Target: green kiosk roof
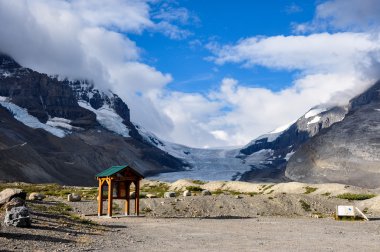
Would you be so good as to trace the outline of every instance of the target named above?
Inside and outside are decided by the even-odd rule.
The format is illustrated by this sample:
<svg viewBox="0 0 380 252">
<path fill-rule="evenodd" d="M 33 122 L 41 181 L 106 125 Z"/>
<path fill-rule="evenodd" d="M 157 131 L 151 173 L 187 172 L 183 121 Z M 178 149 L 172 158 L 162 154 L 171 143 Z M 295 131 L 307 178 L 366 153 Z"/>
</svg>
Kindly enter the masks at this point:
<svg viewBox="0 0 380 252">
<path fill-rule="evenodd" d="M 135 173 L 143 178 L 144 176 L 140 174 L 141 173 L 132 168 L 128 165 L 124 165 L 122 166 L 113 166 L 95 175 L 97 178 L 102 177 L 106 177 L 114 175 L 114 174 L 119 172 L 124 169 L 128 168 L 132 170 Z"/>
</svg>

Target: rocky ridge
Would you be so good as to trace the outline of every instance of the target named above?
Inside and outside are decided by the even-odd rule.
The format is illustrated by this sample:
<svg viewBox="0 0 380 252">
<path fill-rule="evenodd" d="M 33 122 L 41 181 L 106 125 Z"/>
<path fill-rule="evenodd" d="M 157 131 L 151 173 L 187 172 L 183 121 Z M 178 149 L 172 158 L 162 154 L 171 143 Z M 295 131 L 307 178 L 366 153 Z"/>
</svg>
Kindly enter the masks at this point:
<svg viewBox="0 0 380 252">
<path fill-rule="evenodd" d="M 380 113 L 380 82 L 377 83 L 361 94 L 351 100 L 349 106 L 349 111 L 342 121 L 321 132 L 302 146 L 290 159 L 286 169 L 286 176 L 293 180 L 318 183 L 334 181 L 335 182 L 344 183 L 372 188 L 380 186 Z"/>
</svg>

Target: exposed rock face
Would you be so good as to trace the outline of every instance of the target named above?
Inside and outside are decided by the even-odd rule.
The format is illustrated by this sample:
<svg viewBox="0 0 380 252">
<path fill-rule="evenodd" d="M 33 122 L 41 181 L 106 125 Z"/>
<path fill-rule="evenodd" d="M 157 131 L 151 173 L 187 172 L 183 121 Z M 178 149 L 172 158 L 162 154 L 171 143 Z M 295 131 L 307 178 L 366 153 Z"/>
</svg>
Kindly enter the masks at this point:
<svg viewBox="0 0 380 252">
<path fill-rule="evenodd" d="M 252 165 L 252 170 L 243 175 L 241 180 L 251 181 L 254 180 L 264 180 L 271 181 L 286 180 L 284 173 L 287 162 L 292 154 L 296 151 L 308 140 L 319 133 L 323 129 L 328 128 L 335 123 L 341 121 L 347 112 L 347 107 L 335 107 L 329 108 L 317 107 L 312 109 L 285 130 L 271 133 L 264 135 L 253 141 L 241 150 L 239 157 L 245 160 L 249 160 L 251 155 L 264 150 L 268 150 L 267 159 L 260 164 Z"/>
<path fill-rule="evenodd" d="M 41 122 L 45 123 L 49 117 L 53 117 L 66 118 L 72 120 L 72 125 L 75 126 L 87 128 L 97 125 L 96 117 L 94 113 L 79 106 L 73 91 L 70 87 L 59 81 L 55 78 L 51 78 L 45 74 L 41 74 L 30 69 L 24 68 L 12 60 L 10 57 L 0 54 L 0 66 L 2 74 L 0 77 L 1 82 L 0 87 L 0 96 L 10 97 L 13 103 L 28 110 L 28 113 L 38 118 Z"/>
<path fill-rule="evenodd" d="M 17 120 L 12 112 L 0 105 L 0 179 L 7 181 L 21 181 L 37 183 L 52 182 L 61 183 L 69 185 L 94 185 L 96 181 L 93 175 L 113 165 L 120 165 L 133 163 L 145 176 L 161 172 L 177 171 L 183 169 L 184 162 L 159 149 L 143 139 L 130 120 L 129 108 L 120 97 L 110 92 L 106 94 L 95 89 L 89 81 L 75 81 L 61 80 L 22 67 L 9 57 L 0 54 L 0 96 L 6 97 L 14 104 L 26 109 L 28 114 L 36 117 L 40 122 L 44 124 L 53 117 L 63 118 L 70 127 L 74 127 L 69 135 L 60 138 L 42 129 L 31 128 Z M 101 125 L 97 116 L 93 111 L 104 106 L 122 119 L 121 127 L 126 127 L 130 137 L 123 136 Z M 90 104 L 90 109 L 81 107 L 78 101 L 84 101 Z"/>
<path fill-rule="evenodd" d="M 28 199 L 32 201 L 42 201 L 45 197 L 45 195 L 40 193 L 34 192 L 33 192 L 29 195 Z"/>
<path fill-rule="evenodd" d="M 380 187 L 380 82 L 378 82 L 362 94 L 351 100 L 349 111 L 344 120 L 321 132 L 302 146 L 290 159 L 286 169 L 286 176 L 293 180 L 318 183 L 323 182 L 336 182 L 368 187 Z"/>
<path fill-rule="evenodd" d="M 25 206 L 17 206 L 19 207 L 14 207 L 9 211 L 6 212 L 5 218 L 4 222 L 6 226 L 25 227 L 30 227 L 31 225 L 31 220 L 29 212 L 29 209 Z"/>
<path fill-rule="evenodd" d="M 18 197 L 25 200 L 26 196 L 26 194 L 22 189 L 12 188 L 7 188 L 0 192 L 0 207 L 4 204 L 11 200 L 13 198 Z"/>
<path fill-rule="evenodd" d="M 77 202 L 81 201 L 81 196 L 77 194 L 68 194 L 67 199 L 67 201 L 72 202 Z"/>
<path fill-rule="evenodd" d="M 6 211 L 10 211 L 11 209 L 15 207 L 24 206 L 25 204 L 25 200 L 22 199 L 18 197 L 14 197 L 16 198 L 12 198 L 9 202 L 6 203 L 4 207 Z"/>
</svg>

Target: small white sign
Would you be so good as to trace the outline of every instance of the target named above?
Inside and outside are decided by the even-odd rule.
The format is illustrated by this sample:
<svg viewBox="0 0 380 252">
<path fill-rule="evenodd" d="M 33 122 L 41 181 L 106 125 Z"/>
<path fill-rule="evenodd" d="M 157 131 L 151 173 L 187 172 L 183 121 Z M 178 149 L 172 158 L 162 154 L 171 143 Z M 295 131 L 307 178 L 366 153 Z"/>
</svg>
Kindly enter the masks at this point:
<svg viewBox="0 0 380 252">
<path fill-rule="evenodd" d="M 337 216 L 349 216 L 354 217 L 355 215 L 355 213 L 354 206 L 337 206 Z"/>
</svg>

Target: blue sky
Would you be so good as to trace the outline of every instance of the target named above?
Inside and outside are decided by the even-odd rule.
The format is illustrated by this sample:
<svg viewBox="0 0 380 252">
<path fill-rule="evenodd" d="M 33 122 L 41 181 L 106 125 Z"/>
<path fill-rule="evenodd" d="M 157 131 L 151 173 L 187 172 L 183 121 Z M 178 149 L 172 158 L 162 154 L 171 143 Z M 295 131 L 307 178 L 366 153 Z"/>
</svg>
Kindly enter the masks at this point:
<svg viewBox="0 0 380 252">
<path fill-rule="evenodd" d="M 350 98 L 362 91 L 379 78 L 380 46 L 380 0 L 310 0 L 296 1 L 275 0 L 259 1 L 143 0 L 21 0 L 16 1 L 0 0 L 0 50 L 12 56 L 23 65 L 48 74 L 55 74 L 73 79 L 91 79 L 100 90 L 117 93 L 127 103 L 131 112 L 131 120 L 164 140 L 201 148 L 244 145 L 259 136 L 296 120 L 311 108 L 318 105 L 330 106 L 347 104 Z"/>
<path fill-rule="evenodd" d="M 207 44 L 213 42 L 225 44 L 233 43 L 242 38 L 254 36 L 272 36 L 280 34 L 287 35 L 292 34 L 292 23 L 304 23 L 313 18 L 316 3 L 310 0 L 302 1 L 219 1 L 217 5 L 210 1 L 192 0 L 194 1 L 179 1 L 177 6 L 186 8 L 196 20 L 191 20 L 183 27 L 192 33 L 186 38 L 173 40 L 160 33 L 153 34 L 148 31 L 131 37 L 144 50 L 143 61 L 155 67 L 161 71 L 171 73 L 174 80 L 167 87 L 173 90 L 187 92 L 206 92 L 210 89 L 217 88 L 221 80 L 226 77 L 236 78 L 245 85 L 266 87 L 276 91 L 291 84 L 294 72 L 274 70 L 258 66 L 253 69 L 248 69 L 232 64 L 217 66 L 206 58 L 210 56 L 210 51 L 206 49 Z"/>
</svg>

